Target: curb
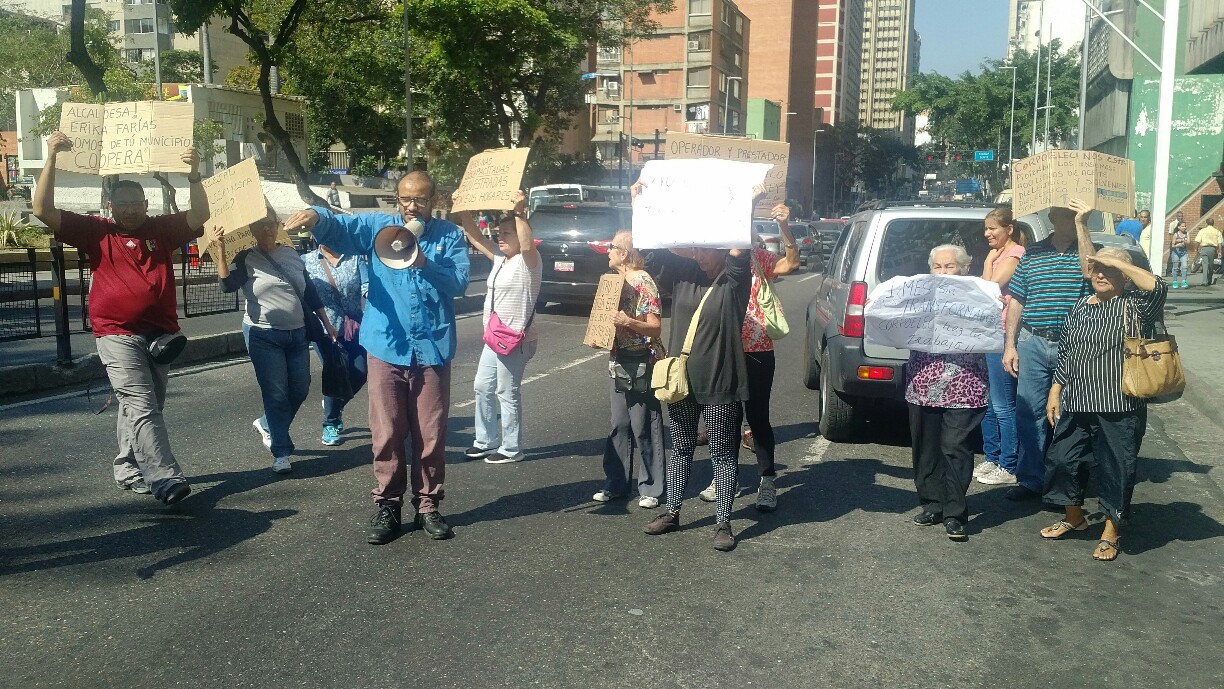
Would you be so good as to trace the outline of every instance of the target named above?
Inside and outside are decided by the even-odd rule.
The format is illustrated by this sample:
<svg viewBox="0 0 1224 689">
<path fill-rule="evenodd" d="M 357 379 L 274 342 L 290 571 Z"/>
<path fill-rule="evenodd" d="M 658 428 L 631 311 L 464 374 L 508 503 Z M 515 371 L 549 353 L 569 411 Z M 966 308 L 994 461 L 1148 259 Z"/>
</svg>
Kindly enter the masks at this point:
<svg viewBox="0 0 1224 689">
<path fill-rule="evenodd" d="M 1186 401 L 1189 405 L 1221 429 L 1224 430 L 1224 411 L 1221 407 L 1218 397 L 1212 395 L 1213 389 L 1208 383 L 1189 370 L 1185 368 L 1186 388 L 1182 395 L 1182 399 Z"/>
</svg>

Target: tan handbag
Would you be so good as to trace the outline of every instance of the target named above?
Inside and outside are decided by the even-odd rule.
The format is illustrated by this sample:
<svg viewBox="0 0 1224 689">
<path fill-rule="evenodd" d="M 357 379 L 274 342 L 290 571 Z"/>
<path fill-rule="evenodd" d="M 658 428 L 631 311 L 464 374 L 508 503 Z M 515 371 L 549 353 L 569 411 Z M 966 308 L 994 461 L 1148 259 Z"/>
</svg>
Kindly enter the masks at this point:
<svg viewBox="0 0 1224 689">
<path fill-rule="evenodd" d="M 690 393 L 687 371 L 687 360 L 691 350 L 702 311 L 707 299 L 714 290 L 717 283 L 717 277 L 702 298 L 691 320 L 680 356 L 662 358 L 654 366 L 651 379 L 651 386 L 657 399 L 665 404 L 674 404 L 688 397 Z"/>
<path fill-rule="evenodd" d="M 1156 402 L 1167 402 L 1178 398 L 1185 389 L 1185 377 L 1175 337 L 1165 332 L 1149 339 L 1142 336 L 1139 314 L 1136 307 L 1128 302 L 1126 331 L 1123 344 L 1122 392 L 1128 396 Z"/>
</svg>

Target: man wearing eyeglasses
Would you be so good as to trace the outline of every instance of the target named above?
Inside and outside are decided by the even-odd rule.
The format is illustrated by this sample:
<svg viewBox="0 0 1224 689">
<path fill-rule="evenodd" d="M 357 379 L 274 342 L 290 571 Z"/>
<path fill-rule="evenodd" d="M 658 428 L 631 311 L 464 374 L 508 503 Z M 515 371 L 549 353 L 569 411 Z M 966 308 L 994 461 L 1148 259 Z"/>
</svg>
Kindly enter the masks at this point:
<svg viewBox="0 0 1224 689">
<path fill-rule="evenodd" d="M 172 253 L 200 235 L 210 210 L 198 170 L 198 155 L 194 149 L 184 150 L 180 160 L 190 166 L 190 211 L 150 217 L 143 187 L 133 180 L 121 180 L 112 184 L 109 205 L 112 219 L 73 213 L 55 208 L 55 162 L 58 154 L 72 151 L 72 141 L 58 130 L 48 138 L 49 153 L 33 199 L 33 214 L 51 229 L 56 240 L 85 251 L 90 262 L 93 277 L 87 305 L 99 355 L 119 403 L 117 430 L 119 453 L 114 461 L 114 479 L 119 488 L 141 494 L 152 494 L 166 505 L 181 501 L 191 490 L 171 450 L 163 413 L 170 361 L 186 344 L 179 331 Z"/>
<path fill-rule="evenodd" d="M 397 182 L 398 216 L 384 213 L 338 215 L 321 205 L 296 212 L 285 221 L 290 231 L 309 228 L 317 242 L 342 254 L 369 256 L 370 265 L 368 295 L 358 341 L 367 351 L 367 381 L 376 488 L 371 492 L 377 506 L 366 540 L 372 545 L 391 543 L 401 532 L 401 509 L 411 481 L 411 502 L 417 511 L 416 524 L 437 541 L 454 536 L 439 510 L 445 477 L 444 453 L 450 398 L 450 366 L 457 344 L 453 300 L 466 292 L 470 277 L 467 244 L 461 229 L 449 221 L 431 216 L 436 185 L 427 172 L 411 171 Z M 406 228 L 415 236 L 416 252 L 412 261 L 386 262 L 374 249 L 376 236 L 387 227 Z M 405 454 L 405 441 L 411 436 L 411 456 Z"/>
</svg>

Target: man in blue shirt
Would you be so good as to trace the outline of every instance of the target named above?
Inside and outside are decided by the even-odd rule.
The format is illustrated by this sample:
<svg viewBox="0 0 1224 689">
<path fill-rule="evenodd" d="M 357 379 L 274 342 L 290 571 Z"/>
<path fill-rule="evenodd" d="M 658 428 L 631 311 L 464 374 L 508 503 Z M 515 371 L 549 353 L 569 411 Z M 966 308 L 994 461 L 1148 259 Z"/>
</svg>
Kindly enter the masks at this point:
<svg viewBox="0 0 1224 689">
<path fill-rule="evenodd" d="M 467 243 L 459 226 L 431 215 L 435 186 L 429 174 L 415 170 L 402 177 L 397 184 L 398 216 L 382 213 L 338 216 L 322 206 L 296 212 L 286 220 L 286 228 L 309 228 L 317 241 L 340 253 L 368 256 L 370 264 L 368 295 L 359 340 L 368 353 L 368 379 L 370 422 L 377 487 L 371 492 L 378 507 L 367 536 L 370 544 L 386 544 L 401 533 L 401 508 L 411 474 L 412 502 L 417 511 L 416 524 L 435 539 L 448 539 L 454 534 L 438 509 L 444 494 L 444 453 L 450 398 L 450 367 L 457 341 L 453 299 L 464 294 L 470 279 Z M 406 268 L 390 268 L 374 251 L 375 238 L 383 228 L 415 225 L 422 222 L 415 261 Z M 405 441 L 411 437 L 411 457 L 405 455 Z"/>
<path fill-rule="evenodd" d="M 1115 229 L 1117 235 L 1129 235 L 1139 242 L 1145 225 L 1138 219 L 1134 218 L 1126 218 L 1117 224 Z"/>
</svg>

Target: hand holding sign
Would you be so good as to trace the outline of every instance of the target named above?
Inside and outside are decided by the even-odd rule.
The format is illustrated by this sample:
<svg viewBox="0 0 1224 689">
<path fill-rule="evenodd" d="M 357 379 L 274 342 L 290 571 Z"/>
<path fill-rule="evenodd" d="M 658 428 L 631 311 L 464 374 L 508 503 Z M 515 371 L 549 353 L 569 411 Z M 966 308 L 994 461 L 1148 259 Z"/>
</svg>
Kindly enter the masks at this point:
<svg viewBox="0 0 1224 689">
<path fill-rule="evenodd" d="M 635 247 L 646 249 L 689 247 L 746 249 L 751 247 L 751 224 L 754 187 L 760 184 L 770 169 L 769 164 L 736 162 L 718 159 L 649 160 L 643 168 L 633 203 L 633 242 Z"/>
</svg>

